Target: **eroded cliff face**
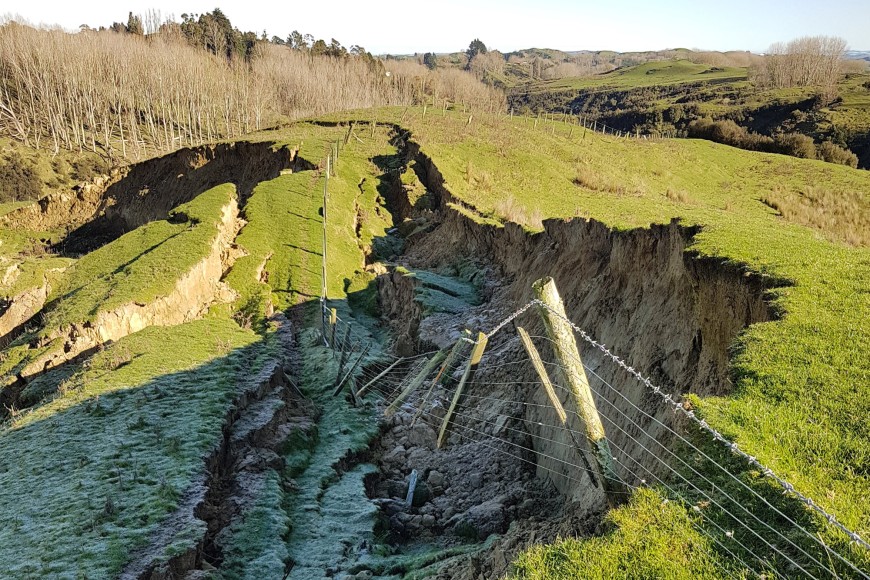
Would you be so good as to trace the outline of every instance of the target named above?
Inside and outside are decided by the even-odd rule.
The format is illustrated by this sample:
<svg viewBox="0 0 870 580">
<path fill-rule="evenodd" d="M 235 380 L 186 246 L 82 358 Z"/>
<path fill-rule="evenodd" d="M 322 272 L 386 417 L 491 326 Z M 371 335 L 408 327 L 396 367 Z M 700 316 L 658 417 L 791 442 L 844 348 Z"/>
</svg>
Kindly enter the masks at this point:
<svg viewBox="0 0 870 580">
<path fill-rule="evenodd" d="M 231 251 L 233 241 L 242 225 L 236 200 L 231 200 L 222 210 L 222 218 L 209 254 L 197 263 L 185 274 L 178 279 L 172 292 L 147 304 L 131 302 L 112 310 L 98 313 L 93 321 L 75 324 L 57 330 L 44 339 L 45 344 L 60 339 L 63 347 L 55 348 L 32 362 L 20 373 L 19 381 L 25 381 L 37 374 L 58 366 L 109 341 L 114 341 L 150 326 L 167 326 L 180 324 L 202 317 L 213 304 L 232 301 L 235 297 L 233 291 L 221 281 L 224 272 L 231 266 L 235 253 Z"/>
<path fill-rule="evenodd" d="M 295 170 L 310 165 L 298 156 L 298 148 L 278 147 L 271 143 L 238 142 L 206 145 L 199 147 L 182 149 L 167 155 L 113 171 L 110 175 L 97 177 L 93 182 L 81 184 L 71 191 L 52 194 L 33 204 L 0 217 L 0 223 L 6 227 L 45 231 L 61 229 L 68 233 L 53 249 L 65 254 L 83 254 L 149 222 L 166 218 L 170 210 L 193 199 L 205 191 L 226 182 L 234 182 L 241 202 L 245 201 L 258 182 L 275 178 L 285 169 Z"/>
<path fill-rule="evenodd" d="M 51 287 L 47 278 L 43 278 L 42 284 L 28 289 L 6 300 L 0 316 L 0 348 L 5 347 L 16 335 L 21 327 L 42 309 L 51 291 Z"/>
<path fill-rule="evenodd" d="M 488 293 L 489 302 L 454 318 L 455 327 L 475 326 L 485 331 L 532 298 L 532 282 L 546 276 L 554 277 L 570 319 L 668 392 L 681 394 L 720 395 L 730 392 L 729 348 L 747 325 L 772 320 L 773 314 L 764 294 L 775 282 L 722 261 L 697 255 L 689 249 L 698 230 L 675 222 L 618 233 L 598 222 L 579 219 L 545 221 L 543 232 L 530 234 L 510 222 L 503 227 L 480 224 L 455 208 L 462 203 L 451 196 L 432 161 L 417 152 L 418 174 L 438 201 L 432 232 L 411 239 L 402 261 L 412 267 L 439 269 L 469 257 L 495 269 L 498 279 Z M 478 373 L 478 381 L 469 387 L 464 404 L 473 418 L 456 417 L 457 429 L 480 427 L 481 420 L 498 424 L 502 435 L 534 450 L 537 476 L 551 480 L 562 495 L 594 510 L 601 508 L 602 492 L 575 466 L 581 462 L 569 434 L 561 427 L 543 390 L 516 386 L 521 383 L 535 384 L 537 378 L 530 364 L 505 367 L 504 362 L 523 360 L 527 356 L 510 326 L 492 338 Z M 665 452 L 651 439 L 668 442 L 675 417 L 645 387 L 579 338 L 581 353 L 622 476 L 631 483 L 661 475 L 665 469 L 657 458 Z M 425 336 L 427 325 L 419 321 L 419 309 L 410 308 L 400 313 L 394 306 L 389 317 L 393 326 L 420 330 L 419 341 L 440 344 L 438 337 Z M 537 315 L 525 315 L 517 321 L 535 335 L 545 334 Z M 382 284 L 386 299 L 395 294 L 396 285 L 391 281 Z M 571 429 L 583 432 L 581 421 L 569 412 Z M 544 357 L 554 360 L 546 341 L 538 341 Z M 567 409 L 577 409 L 564 390 L 559 392 Z M 516 383 L 510 390 L 492 386 L 504 382 Z M 526 403 L 514 405 L 489 401 L 485 398 Z M 563 382 L 557 372 L 552 379 Z"/>
</svg>

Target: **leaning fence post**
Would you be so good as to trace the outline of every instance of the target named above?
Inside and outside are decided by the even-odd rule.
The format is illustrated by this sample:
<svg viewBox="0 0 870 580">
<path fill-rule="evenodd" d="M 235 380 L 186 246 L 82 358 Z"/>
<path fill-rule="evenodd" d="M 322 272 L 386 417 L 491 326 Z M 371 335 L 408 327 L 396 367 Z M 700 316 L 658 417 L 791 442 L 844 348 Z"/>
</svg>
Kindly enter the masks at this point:
<svg viewBox="0 0 870 580">
<path fill-rule="evenodd" d="M 351 331 L 351 327 L 348 323 L 348 326 L 341 343 L 341 350 L 339 367 L 334 386 L 338 385 L 341 380 L 344 371 L 344 367 L 346 362 L 348 345 Z"/>
<path fill-rule="evenodd" d="M 479 331 L 477 339 L 459 384 L 455 392 L 449 408 L 443 420 L 437 440 L 437 447 L 440 448 L 443 443 L 450 420 L 459 401 L 466 383 L 471 379 L 479 363 L 487 344 L 488 340 L 487 336 Z"/>
<path fill-rule="evenodd" d="M 557 395 L 538 351 L 527 332 L 524 328 L 518 326 L 517 330 L 522 342 L 551 402 L 563 427 L 568 433 L 577 450 L 578 454 L 583 462 L 586 469 L 593 484 L 600 487 L 600 484 L 592 468 L 587 461 L 583 448 L 568 425 L 567 422 L 567 415 L 561 402 Z"/>
<path fill-rule="evenodd" d="M 559 362 L 568 387 L 578 408 L 579 415 L 583 420 L 586 436 L 594 455 L 609 505 L 614 506 L 624 502 L 627 498 L 627 489 L 615 470 L 613 457 L 602 422 L 597 410 L 572 329 L 568 322 L 564 307 L 553 278 L 547 277 L 533 283 L 533 290 L 541 304 L 538 309 L 548 333 L 554 344 L 554 351 Z"/>
<path fill-rule="evenodd" d="M 374 385 L 381 379 L 385 376 L 404 360 L 404 356 L 397 359 L 374 378 L 372 379 L 357 391 L 357 396 L 360 397 L 371 387 Z"/>
<path fill-rule="evenodd" d="M 401 405 L 414 390 L 422 384 L 425 379 L 444 359 L 448 354 L 446 350 L 440 350 L 433 357 L 426 362 L 422 369 L 389 406 L 385 411 L 385 416 L 390 417 L 395 414 Z"/>
<path fill-rule="evenodd" d="M 472 332 L 465 328 L 460 337 L 451 349 L 441 367 L 421 401 L 418 409 L 411 423 L 410 427 L 412 428 L 423 412 L 428 401 L 437 384 L 447 385 L 451 377 L 450 367 L 460 354 L 466 343 L 471 343 L 470 337 Z"/>
<path fill-rule="evenodd" d="M 341 391 L 344 385 L 352 375 L 367 354 L 371 347 L 371 343 L 369 343 L 354 363 L 341 380 L 340 380 L 333 393 L 333 397 L 337 396 Z M 351 399 L 354 406 L 357 406 L 357 394 L 354 389 L 353 382 L 351 379 L 351 386 L 350 390 L 351 394 Z"/>
</svg>

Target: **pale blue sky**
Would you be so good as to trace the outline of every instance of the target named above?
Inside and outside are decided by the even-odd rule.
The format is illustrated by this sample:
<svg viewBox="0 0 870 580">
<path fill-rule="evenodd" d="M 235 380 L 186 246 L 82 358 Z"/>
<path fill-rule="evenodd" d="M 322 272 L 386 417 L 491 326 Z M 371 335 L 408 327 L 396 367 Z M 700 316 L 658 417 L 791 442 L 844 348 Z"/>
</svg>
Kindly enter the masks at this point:
<svg viewBox="0 0 870 580">
<path fill-rule="evenodd" d="M 24 2 L 0 1 L 0 14 L 14 12 L 35 23 L 58 24 L 71 30 L 84 23 L 91 26 L 108 25 L 115 21 L 126 21 L 128 11 L 143 12 L 151 7 L 166 14 L 201 13 L 219 6 L 236 27 L 285 37 L 294 29 L 328 40 L 333 37 L 347 46 L 358 44 L 375 53 L 451 52 L 464 49 L 477 36 L 489 47 L 507 51 L 530 47 L 630 51 L 683 47 L 716 50 L 741 50 L 764 51 L 772 43 L 806 35 L 829 35 L 845 37 L 851 49 L 870 50 L 870 0 L 749 0 L 715 1 L 667 0 L 656 2 L 639 0 L 597 1 L 544 0 L 534 1 L 506 0 L 427 0 L 411 2 L 376 0 L 277 1 L 273 0 L 103 0 L 87 2 L 32 0 Z"/>
</svg>

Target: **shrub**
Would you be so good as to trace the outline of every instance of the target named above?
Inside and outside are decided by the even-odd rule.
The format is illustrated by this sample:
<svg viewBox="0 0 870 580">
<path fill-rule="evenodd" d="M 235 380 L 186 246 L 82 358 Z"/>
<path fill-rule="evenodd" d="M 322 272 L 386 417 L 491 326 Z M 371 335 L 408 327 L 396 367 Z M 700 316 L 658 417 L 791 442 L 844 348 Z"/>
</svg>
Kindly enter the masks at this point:
<svg viewBox="0 0 870 580">
<path fill-rule="evenodd" d="M 687 128 L 687 133 L 689 137 L 701 138 L 748 150 L 772 152 L 777 151 L 772 138 L 760 134 L 752 133 L 732 120 L 728 119 L 715 121 L 709 118 L 703 118 L 692 121 Z"/>
<path fill-rule="evenodd" d="M 71 164 L 72 172 L 72 176 L 74 180 L 84 182 L 92 181 L 97 176 L 110 170 L 110 164 L 102 158 L 91 156 L 88 157 L 81 157 L 73 160 Z"/>
<path fill-rule="evenodd" d="M 819 158 L 827 162 L 846 165 L 857 169 L 858 159 L 856 154 L 845 148 L 839 146 L 830 141 L 825 141 L 818 146 L 818 154 Z"/>
<path fill-rule="evenodd" d="M 816 147 L 812 138 L 808 136 L 796 133 L 779 134 L 775 139 L 775 143 L 779 153 L 807 159 L 817 159 Z"/>
<path fill-rule="evenodd" d="M 19 201 L 27 201 L 37 199 L 41 196 L 41 184 L 32 165 L 24 160 L 17 152 L 11 152 L 4 162 L 0 163 L 0 203 Z"/>
</svg>

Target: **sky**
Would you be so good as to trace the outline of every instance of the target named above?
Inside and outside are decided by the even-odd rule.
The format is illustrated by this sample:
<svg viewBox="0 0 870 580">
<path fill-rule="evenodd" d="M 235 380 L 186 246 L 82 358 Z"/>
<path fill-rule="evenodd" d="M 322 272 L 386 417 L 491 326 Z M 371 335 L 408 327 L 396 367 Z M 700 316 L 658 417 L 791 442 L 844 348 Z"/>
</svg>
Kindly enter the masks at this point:
<svg viewBox="0 0 870 580">
<path fill-rule="evenodd" d="M 432 0 L 415 2 L 387 0 L 331 0 L 316 2 L 261 0 L 98 0 L 86 2 L 34 0 L 19 2 L 0 0 L 0 15 L 17 14 L 34 24 L 58 25 L 73 31 L 83 24 L 93 27 L 126 21 L 128 12 L 143 13 L 152 9 L 179 19 L 182 13 L 203 13 L 219 7 L 239 30 L 261 32 L 286 38 L 293 29 L 328 41 L 334 37 L 347 47 L 356 44 L 375 54 L 401 54 L 463 51 L 473 38 L 480 38 L 487 46 L 504 52 L 531 47 L 567 50 L 613 50 L 622 52 L 673 48 L 765 51 L 771 43 L 809 35 L 842 36 L 853 50 L 870 50 L 870 0 L 719 0 L 615 0 L 610 2 L 579 0 Z"/>
</svg>

